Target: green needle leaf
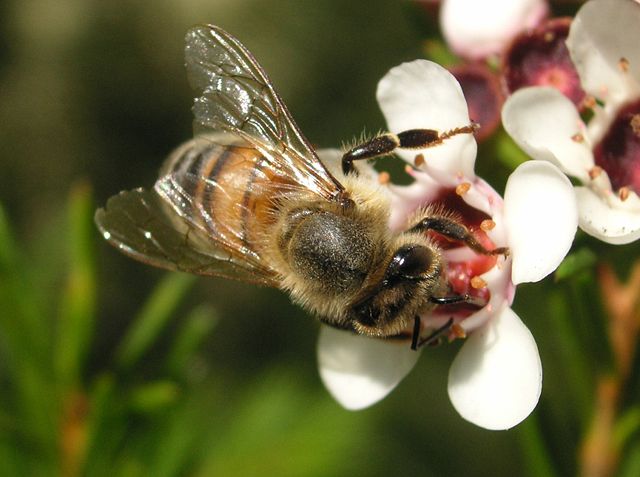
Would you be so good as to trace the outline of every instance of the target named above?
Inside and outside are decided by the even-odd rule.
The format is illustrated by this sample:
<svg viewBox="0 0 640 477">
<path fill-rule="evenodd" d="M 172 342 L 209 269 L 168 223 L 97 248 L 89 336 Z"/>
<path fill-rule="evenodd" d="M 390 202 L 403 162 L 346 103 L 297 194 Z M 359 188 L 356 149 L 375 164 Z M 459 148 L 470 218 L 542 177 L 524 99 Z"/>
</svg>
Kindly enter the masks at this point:
<svg viewBox="0 0 640 477">
<path fill-rule="evenodd" d="M 95 321 L 96 307 L 96 269 L 93 237 L 95 233 L 93 222 L 94 207 L 90 186 L 86 183 L 80 183 L 71 190 L 69 208 L 69 272 L 60 308 L 55 353 L 55 365 L 60 382 L 64 389 L 78 386 L 88 350 L 89 350 Z"/>
<path fill-rule="evenodd" d="M 214 308 L 210 305 L 205 304 L 198 307 L 193 310 L 186 319 L 176 338 L 167 358 L 167 363 L 169 371 L 175 376 L 183 375 L 186 368 L 203 341 L 207 338 L 215 326 L 218 320 L 217 315 Z"/>
</svg>

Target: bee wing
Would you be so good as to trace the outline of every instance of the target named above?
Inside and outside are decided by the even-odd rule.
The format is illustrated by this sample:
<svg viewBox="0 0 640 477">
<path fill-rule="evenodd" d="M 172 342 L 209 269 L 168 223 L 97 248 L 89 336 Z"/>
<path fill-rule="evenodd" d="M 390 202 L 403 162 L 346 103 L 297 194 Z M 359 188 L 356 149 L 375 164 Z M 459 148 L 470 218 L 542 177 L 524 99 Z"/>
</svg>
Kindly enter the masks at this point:
<svg viewBox="0 0 640 477">
<path fill-rule="evenodd" d="M 131 191 L 124 191 L 109 199 L 105 207 L 97 210 L 95 220 L 104 238 L 121 251 L 135 259 L 161 268 L 211 276 L 219 276 L 272 286 L 278 286 L 271 271 L 260 264 L 248 259 L 236 251 L 227 249 L 204 235 L 193 223 L 177 215 L 155 191 L 139 188 Z"/>
<path fill-rule="evenodd" d="M 226 131 L 244 140 L 261 152 L 266 159 L 272 162 L 273 168 L 277 169 L 305 188 L 315 192 L 327 200 L 335 198 L 344 188 L 327 170 L 297 127 L 287 109 L 262 68 L 251 54 L 237 39 L 218 27 L 209 25 L 201 25 L 190 29 L 186 36 L 185 58 L 190 84 L 198 95 L 195 99 L 193 109 L 195 120 L 194 128 L 196 132 Z"/>
</svg>

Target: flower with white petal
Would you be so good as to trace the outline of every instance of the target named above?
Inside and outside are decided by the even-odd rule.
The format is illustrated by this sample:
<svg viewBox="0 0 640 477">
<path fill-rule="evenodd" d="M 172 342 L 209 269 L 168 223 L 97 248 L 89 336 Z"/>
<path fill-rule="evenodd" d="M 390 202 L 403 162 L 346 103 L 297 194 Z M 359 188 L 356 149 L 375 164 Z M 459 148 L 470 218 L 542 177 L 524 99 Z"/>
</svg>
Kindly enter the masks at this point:
<svg viewBox="0 0 640 477">
<path fill-rule="evenodd" d="M 504 200 L 484 181 L 475 175 L 476 142 L 471 134 L 461 134 L 448 139 L 441 145 L 421 151 L 400 151 L 398 155 L 416 167 L 407 169 L 415 180 L 410 186 L 388 186 L 392 208 L 389 224 L 394 231 L 406 228 L 416 211 L 428 205 L 438 204 L 455 213 L 487 247 L 509 247 L 511 253 L 508 257 L 478 255 L 465 246 L 443 247 L 447 266 L 447 278 L 453 292 L 476 294 L 485 298 L 488 304 L 480 309 L 436 309 L 421 315 L 423 329 L 438 329 L 452 317 L 455 321 L 448 338 L 468 336 L 451 367 L 449 375 L 449 395 L 454 406 L 465 419 L 488 429 L 508 429 L 526 418 L 536 405 L 541 391 L 542 371 L 536 344 L 530 332 L 511 308 L 517 283 L 538 281 L 554 270 L 570 248 L 577 226 L 575 197 L 568 179 L 553 165 L 541 161 L 522 164 L 508 179 Z M 355 410 L 369 406 L 386 396 L 414 366 L 420 352 L 411 350 L 407 342 L 373 339 L 323 326 L 318 345 L 318 357 L 321 377 L 331 393 L 344 407 Z M 379 83 L 377 97 L 391 132 L 424 127 L 445 131 L 470 124 L 466 103 L 459 84 L 449 72 L 432 62 L 419 60 L 392 69 Z"/>
<path fill-rule="evenodd" d="M 580 227 L 587 233 L 611 244 L 624 244 L 640 239 L 640 47 L 640 5 L 632 0 L 593 0 L 586 3 L 579 11 L 572 24 L 567 42 L 571 57 L 576 66 L 583 88 L 592 98 L 593 116 L 586 125 L 572 103 L 555 89 L 536 87 L 519 90 L 507 100 L 502 113 L 504 127 L 525 152 L 534 158 L 551 162 L 582 183 L 575 190 L 578 201 Z"/>
<path fill-rule="evenodd" d="M 548 6 L 546 0 L 444 0 L 440 12 L 440 26 L 444 36 L 451 49 L 460 56 L 471 59 L 481 59 L 502 52 L 513 38 L 520 32 L 537 25 L 548 14 Z"/>
</svg>

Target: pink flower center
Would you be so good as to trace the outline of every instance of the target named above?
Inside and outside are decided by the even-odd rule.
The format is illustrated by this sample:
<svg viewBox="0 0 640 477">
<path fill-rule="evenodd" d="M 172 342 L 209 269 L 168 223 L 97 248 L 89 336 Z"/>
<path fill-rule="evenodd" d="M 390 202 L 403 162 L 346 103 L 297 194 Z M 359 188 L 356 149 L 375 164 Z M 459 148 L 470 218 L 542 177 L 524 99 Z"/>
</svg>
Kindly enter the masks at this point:
<svg viewBox="0 0 640 477">
<path fill-rule="evenodd" d="M 571 18 L 559 18 L 550 20 L 534 30 L 520 35 L 515 39 L 503 60 L 503 73 L 506 86 L 511 93 L 523 87 L 530 86 L 550 86 L 559 90 L 575 104 L 581 108 L 585 95 L 580 84 L 579 77 L 571 60 L 565 41 L 568 35 Z"/>
<path fill-rule="evenodd" d="M 594 149 L 595 163 L 607 172 L 614 190 L 628 188 L 640 195 L 640 99 L 621 108 L 606 134 Z"/>
<path fill-rule="evenodd" d="M 498 257 L 474 253 L 471 259 L 460 261 L 449 260 L 446 265 L 446 277 L 452 294 L 461 295 L 469 295 L 476 298 L 485 303 L 489 301 L 491 293 L 479 276 L 485 273 L 495 266 Z M 445 210 L 454 211 L 460 222 L 464 224 L 484 247 L 490 250 L 496 247 L 482 229 L 482 224 L 490 221 L 490 217 L 481 211 L 470 206 L 456 193 L 455 189 L 444 189 L 440 195 L 432 202 Z M 480 306 L 467 304 L 460 304 L 437 307 L 435 314 L 445 314 L 463 318 L 478 310 Z M 465 245 L 457 242 L 453 242 L 435 233 L 428 233 L 444 251 L 460 247 Z"/>
</svg>

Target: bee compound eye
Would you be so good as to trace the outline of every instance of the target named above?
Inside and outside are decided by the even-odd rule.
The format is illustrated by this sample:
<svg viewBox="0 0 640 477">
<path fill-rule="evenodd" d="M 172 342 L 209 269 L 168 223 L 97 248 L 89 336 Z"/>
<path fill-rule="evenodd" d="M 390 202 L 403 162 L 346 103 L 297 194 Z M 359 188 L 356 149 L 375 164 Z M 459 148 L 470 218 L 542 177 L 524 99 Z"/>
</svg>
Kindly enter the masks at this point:
<svg viewBox="0 0 640 477">
<path fill-rule="evenodd" d="M 433 258 L 431 250 L 424 246 L 420 245 L 406 245 L 397 250 L 390 263 L 387 270 L 387 278 L 406 279 L 418 278 L 426 272 L 431 266 Z"/>
</svg>

